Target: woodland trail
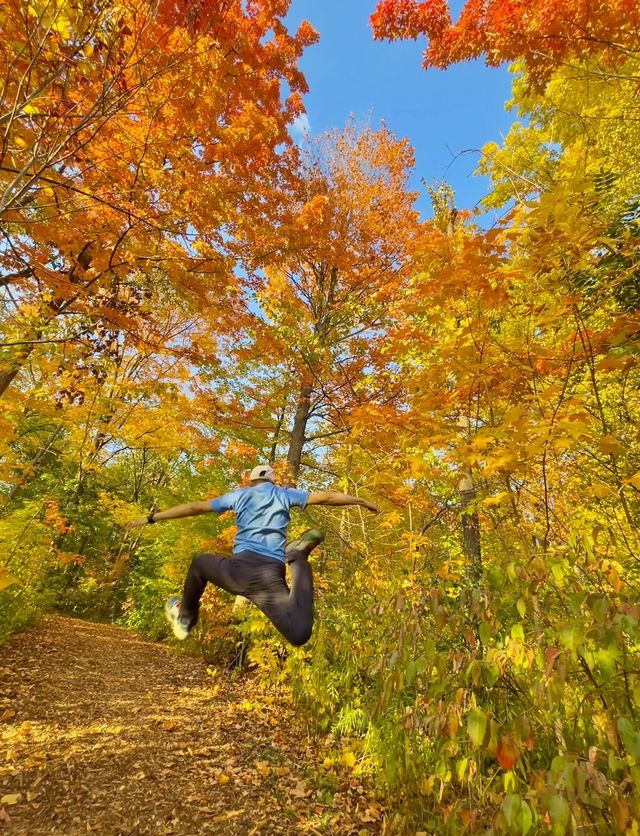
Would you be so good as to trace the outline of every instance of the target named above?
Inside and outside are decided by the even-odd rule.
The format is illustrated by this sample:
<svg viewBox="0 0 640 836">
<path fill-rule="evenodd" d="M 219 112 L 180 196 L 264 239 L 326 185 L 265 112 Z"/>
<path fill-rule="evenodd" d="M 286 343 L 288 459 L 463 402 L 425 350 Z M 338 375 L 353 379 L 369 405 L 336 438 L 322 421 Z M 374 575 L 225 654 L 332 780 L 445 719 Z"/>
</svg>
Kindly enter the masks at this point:
<svg viewBox="0 0 640 836">
<path fill-rule="evenodd" d="M 377 805 L 368 803 L 362 786 L 354 787 L 352 776 L 336 776 L 335 793 L 314 786 L 314 776 L 322 776 L 318 750 L 287 704 L 251 694 L 251 679 L 235 679 L 223 672 L 211 677 L 203 662 L 114 626 L 53 617 L 41 627 L 13 636 L 0 650 L 0 833 L 37 834 L 174 834 L 178 836 L 218 834 L 379 833 Z"/>
</svg>

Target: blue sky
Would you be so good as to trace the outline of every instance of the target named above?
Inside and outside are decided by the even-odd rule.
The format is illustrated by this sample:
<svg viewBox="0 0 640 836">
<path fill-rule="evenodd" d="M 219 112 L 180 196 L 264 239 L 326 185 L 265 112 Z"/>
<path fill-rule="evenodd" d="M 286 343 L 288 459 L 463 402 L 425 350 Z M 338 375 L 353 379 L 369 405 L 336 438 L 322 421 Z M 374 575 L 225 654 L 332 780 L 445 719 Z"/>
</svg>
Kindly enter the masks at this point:
<svg viewBox="0 0 640 836">
<path fill-rule="evenodd" d="M 429 215 L 429 203 L 420 184 L 422 177 L 429 182 L 447 179 L 455 189 L 457 206 L 472 208 L 488 189 L 485 178 L 471 176 L 478 158 L 477 151 L 489 140 L 500 141 L 514 118 L 503 108 L 510 95 L 511 76 L 506 68 L 491 69 L 478 62 L 454 66 L 445 71 L 421 69 L 425 41 L 388 43 L 374 42 L 368 18 L 375 8 L 375 0 L 293 0 L 288 22 L 293 29 L 303 19 L 309 20 L 320 35 L 320 43 L 308 49 L 300 63 L 311 90 L 305 100 L 311 132 L 316 135 L 328 128 L 345 126 L 350 114 L 361 120 L 370 117 L 372 125 L 383 119 L 394 133 L 411 141 L 416 153 L 415 187 L 423 192 L 417 208 Z M 452 7 L 455 15 L 462 5 L 461 0 L 454 0 Z M 459 153 L 470 149 L 477 150 L 455 158 Z"/>
</svg>

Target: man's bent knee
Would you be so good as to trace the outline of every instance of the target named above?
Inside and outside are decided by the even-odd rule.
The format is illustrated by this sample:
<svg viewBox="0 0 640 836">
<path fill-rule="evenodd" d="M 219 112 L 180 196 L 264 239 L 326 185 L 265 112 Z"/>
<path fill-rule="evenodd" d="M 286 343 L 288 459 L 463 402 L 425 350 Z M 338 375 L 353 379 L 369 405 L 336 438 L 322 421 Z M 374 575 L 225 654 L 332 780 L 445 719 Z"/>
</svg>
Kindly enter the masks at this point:
<svg viewBox="0 0 640 836">
<path fill-rule="evenodd" d="M 299 628 L 293 630 L 289 630 L 286 636 L 287 640 L 294 646 L 302 646 L 310 640 L 312 633 L 312 626 Z"/>
<path fill-rule="evenodd" d="M 210 562 L 213 556 L 214 555 L 206 553 L 202 553 L 195 556 L 192 561 L 190 568 L 198 573 L 198 574 L 202 574 L 205 569 Z"/>
</svg>

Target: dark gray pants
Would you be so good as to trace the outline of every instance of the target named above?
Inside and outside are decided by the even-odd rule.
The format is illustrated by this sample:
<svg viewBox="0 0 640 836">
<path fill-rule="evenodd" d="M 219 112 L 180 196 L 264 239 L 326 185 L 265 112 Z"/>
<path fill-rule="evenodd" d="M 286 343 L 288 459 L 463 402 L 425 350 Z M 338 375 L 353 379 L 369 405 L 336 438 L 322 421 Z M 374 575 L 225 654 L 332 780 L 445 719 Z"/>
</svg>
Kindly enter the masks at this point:
<svg viewBox="0 0 640 836">
<path fill-rule="evenodd" d="M 292 644 L 298 646 L 305 644 L 311 636 L 313 623 L 313 584 L 312 571 L 306 557 L 302 556 L 289 564 L 291 575 L 291 590 L 287 585 L 285 578 L 285 564 L 278 560 L 261 556 L 250 551 L 244 551 L 229 557 L 207 553 L 198 555 L 192 562 L 187 575 L 182 596 L 182 616 L 191 618 L 192 624 L 197 620 L 200 600 L 208 581 L 233 594 L 243 595 L 261 609 L 282 635 Z"/>
</svg>

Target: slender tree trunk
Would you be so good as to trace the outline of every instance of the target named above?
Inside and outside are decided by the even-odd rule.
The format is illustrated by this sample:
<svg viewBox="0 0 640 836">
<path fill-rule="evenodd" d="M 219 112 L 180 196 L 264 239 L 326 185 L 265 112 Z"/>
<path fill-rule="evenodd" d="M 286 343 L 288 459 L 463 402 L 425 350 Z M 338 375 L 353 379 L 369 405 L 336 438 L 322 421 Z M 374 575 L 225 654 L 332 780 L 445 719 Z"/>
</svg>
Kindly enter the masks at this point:
<svg viewBox="0 0 640 836">
<path fill-rule="evenodd" d="M 472 585 L 477 586 L 482 578 L 482 559 L 479 520 L 477 510 L 467 510 L 476 498 L 476 491 L 470 474 L 460 478 L 458 487 L 460 499 L 463 539 L 463 551 L 468 563 L 467 576 Z"/>
<path fill-rule="evenodd" d="M 341 572 L 345 564 L 346 551 L 345 544 L 349 536 L 348 525 L 348 515 L 346 507 L 342 509 L 340 517 L 340 526 L 339 531 L 340 535 L 339 548 L 339 553 Z M 353 455 L 349 452 L 346 465 L 345 474 L 347 485 L 346 493 L 353 493 L 353 484 L 351 478 L 352 461 Z"/>
<path fill-rule="evenodd" d="M 472 586 L 478 586 L 482 577 L 482 557 L 479 518 L 476 508 L 469 509 L 477 495 L 470 468 L 460 473 L 458 484 L 458 488 L 460 499 L 461 516 L 463 537 L 463 552 L 467 561 L 467 578 Z M 458 420 L 458 424 L 462 429 L 462 436 L 469 432 L 470 422 L 468 416 L 461 415 Z"/>
<path fill-rule="evenodd" d="M 64 431 L 64 427 L 59 427 L 53 434 L 47 443 L 40 450 L 30 463 L 30 467 L 35 470 L 35 469 L 45 457 L 57 439 L 61 436 Z M 6 505 L 26 486 L 24 484 L 17 484 L 12 487 L 5 501 Z"/>
<path fill-rule="evenodd" d="M 273 439 L 270 453 L 269 462 L 272 466 L 275 463 L 279 441 L 286 410 L 286 402 L 279 411 L 277 418 L 276 426 L 274 430 Z"/>
<path fill-rule="evenodd" d="M 21 350 L 18 357 L 14 362 L 12 366 L 8 371 L 0 373 L 0 399 L 2 397 L 20 371 L 25 362 L 33 350 L 33 346 L 27 346 Z"/>
<path fill-rule="evenodd" d="M 482 560 L 480 530 L 478 514 L 475 509 L 469 510 L 476 497 L 476 491 L 470 470 L 459 474 L 458 488 L 460 501 L 463 541 L 463 552 L 468 563 L 467 576 L 471 585 L 478 586 L 482 577 Z M 448 236 L 452 237 L 456 231 L 458 220 L 458 212 L 455 207 L 454 194 L 450 186 L 444 184 L 438 189 L 430 189 L 433 208 L 438 225 Z M 470 423 L 468 415 L 461 415 L 458 420 L 458 424 L 462 429 L 462 433 L 469 432 Z"/>
<path fill-rule="evenodd" d="M 287 459 L 289 466 L 290 477 L 292 484 L 296 483 L 300 468 L 302 453 L 305 441 L 305 434 L 311 407 L 311 398 L 313 391 L 313 384 L 310 382 L 303 382 L 300 389 L 298 404 L 291 433 Z"/>
</svg>

